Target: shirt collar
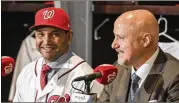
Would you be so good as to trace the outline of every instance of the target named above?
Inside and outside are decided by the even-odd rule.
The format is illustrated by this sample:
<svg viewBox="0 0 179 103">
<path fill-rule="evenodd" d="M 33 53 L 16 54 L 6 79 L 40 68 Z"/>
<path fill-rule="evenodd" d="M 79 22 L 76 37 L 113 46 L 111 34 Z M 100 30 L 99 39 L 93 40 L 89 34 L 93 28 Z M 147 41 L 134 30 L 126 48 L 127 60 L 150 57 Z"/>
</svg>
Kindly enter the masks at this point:
<svg viewBox="0 0 179 103">
<path fill-rule="evenodd" d="M 142 79 L 138 82 L 140 82 L 139 85 L 139 89 L 146 78 L 150 71 L 154 62 L 155 61 L 157 56 L 159 52 L 159 48 L 157 48 L 157 49 L 153 55 L 136 71 L 134 69 L 134 67 L 132 67 L 132 71 L 131 74 L 133 74 L 135 72 L 136 72 L 136 74 Z"/>
<path fill-rule="evenodd" d="M 55 68 L 61 68 L 66 61 L 71 57 L 73 56 L 71 55 L 73 55 L 71 50 L 68 50 L 66 53 L 61 56 L 56 60 L 46 64 L 52 68 L 52 69 Z M 45 64 L 45 60 L 43 60 L 43 64 Z"/>
</svg>

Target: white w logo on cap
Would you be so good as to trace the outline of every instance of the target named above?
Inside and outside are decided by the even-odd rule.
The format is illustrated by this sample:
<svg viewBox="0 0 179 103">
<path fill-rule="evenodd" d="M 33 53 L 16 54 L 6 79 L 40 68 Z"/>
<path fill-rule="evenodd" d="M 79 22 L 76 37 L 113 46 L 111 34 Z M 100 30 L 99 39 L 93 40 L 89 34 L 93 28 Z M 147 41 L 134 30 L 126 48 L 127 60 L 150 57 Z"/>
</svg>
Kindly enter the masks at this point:
<svg viewBox="0 0 179 103">
<path fill-rule="evenodd" d="M 54 10 L 49 11 L 47 10 L 43 12 L 44 18 L 44 19 L 48 19 L 53 17 L 54 15 Z"/>
</svg>

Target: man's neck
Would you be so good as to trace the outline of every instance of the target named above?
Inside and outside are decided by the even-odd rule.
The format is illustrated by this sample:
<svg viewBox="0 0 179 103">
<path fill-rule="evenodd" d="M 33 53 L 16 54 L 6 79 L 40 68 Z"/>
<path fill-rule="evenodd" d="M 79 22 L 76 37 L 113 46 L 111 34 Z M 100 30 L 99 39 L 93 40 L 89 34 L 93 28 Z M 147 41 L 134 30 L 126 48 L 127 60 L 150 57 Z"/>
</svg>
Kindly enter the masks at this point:
<svg viewBox="0 0 179 103">
<path fill-rule="evenodd" d="M 144 54 L 143 57 L 142 56 L 138 63 L 135 64 L 137 65 L 133 65 L 136 69 L 137 70 L 148 60 L 154 55 L 154 52 L 155 54 L 158 48 L 155 49 L 150 52 Z"/>
</svg>

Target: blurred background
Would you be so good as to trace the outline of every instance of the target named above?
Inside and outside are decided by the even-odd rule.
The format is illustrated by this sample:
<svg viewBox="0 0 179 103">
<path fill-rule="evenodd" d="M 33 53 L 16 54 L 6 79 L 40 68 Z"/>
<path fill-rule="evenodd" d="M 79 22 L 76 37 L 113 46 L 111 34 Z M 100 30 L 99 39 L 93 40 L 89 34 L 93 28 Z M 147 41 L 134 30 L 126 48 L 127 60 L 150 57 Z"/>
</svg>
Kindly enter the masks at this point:
<svg viewBox="0 0 179 103">
<path fill-rule="evenodd" d="M 11 101 L 13 97 L 13 92 L 10 97 L 10 90 L 15 88 L 14 85 L 11 88 L 11 83 L 16 83 L 15 80 L 12 82 L 13 78 L 16 78 L 23 67 L 23 66 L 37 58 L 35 48 L 30 49 L 31 45 L 33 47 L 31 43 L 35 43 L 33 33 L 28 30 L 30 26 L 34 25 L 34 16 L 36 11 L 42 8 L 55 6 L 56 7 L 63 8 L 68 14 L 71 20 L 71 28 L 73 31 L 73 39 L 71 47 L 74 52 L 83 58 L 94 68 L 98 65 L 107 63 L 112 64 L 117 60 L 116 52 L 111 48 L 111 44 L 114 38 L 113 31 L 113 24 L 116 18 L 121 14 L 127 11 L 137 9 L 146 9 L 152 12 L 158 20 L 162 20 L 159 23 L 160 29 L 160 33 L 164 31 L 164 34 L 169 35 L 171 38 L 166 37 L 165 35 L 161 35 L 159 39 L 159 43 L 167 43 L 169 44 L 179 41 L 179 1 L 2 1 L 1 4 L 1 52 L 2 56 L 8 56 L 12 57 L 20 63 L 25 62 L 19 57 L 25 54 L 24 58 L 26 60 L 25 56 L 29 55 L 28 56 L 28 61 L 20 65 L 20 67 L 18 63 L 15 69 L 16 73 L 13 72 L 8 75 L 1 78 L 1 101 L 4 102 Z M 179 53 L 179 45 L 175 43 L 175 45 L 171 44 L 165 51 L 171 53 L 170 49 L 171 50 Z M 179 58 L 179 54 L 173 53 L 174 57 Z M 32 50 L 32 54 L 28 54 Z"/>
</svg>

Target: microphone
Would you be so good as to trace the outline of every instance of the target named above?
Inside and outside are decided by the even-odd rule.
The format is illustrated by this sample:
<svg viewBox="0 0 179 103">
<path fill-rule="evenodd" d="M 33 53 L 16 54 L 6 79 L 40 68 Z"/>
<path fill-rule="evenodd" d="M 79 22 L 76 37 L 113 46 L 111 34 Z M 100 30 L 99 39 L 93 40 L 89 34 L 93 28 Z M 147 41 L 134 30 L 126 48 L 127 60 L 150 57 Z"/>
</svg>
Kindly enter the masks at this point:
<svg viewBox="0 0 179 103">
<path fill-rule="evenodd" d="M 94 71 L 95 72 L 101 72 L 102 76 L 100 78 L 96 78 L 97 81 L 102 84 L 105 85 L 110 84 L 113 80 L 114 82 L 114 80 L 117 76 L 118 70 L 116 69 L 118 68 L 110 64 L 104 64 L 102 65 L 101 65 L 95 68 Z"/>
<path fill-rule="evenodd" d="M 1 66 L 2 64 L 1 72 L 1 76 L 5 76 L 12 72 L 14 68 L 15 64 L 15 60 L 11 57 L 7 56 L 2 56 L 1 60 L 2 62 Z"/>
<path fill-rule="evenodd" d="M 83 76 L 78 77 L 73 80 L 74 81 L 79 81 L 84 80 L 85 82 L 87 81 L 91 81 L 95 79 L 100 83 L 104 85 L 106 85 L 110 83 L 116 78 L 117 74 L 117 68 L 114 66 L 110 64 L 105 64 L 97 66 L 94 70 L 94 73 L 93 73 Z"/>
<path fill-rule="evenodd" d="M 83 80 L 87 81 L 91 81 L 102 76 L 103 75 L 99 72 L 95 72 L 97 73 L 88 74 L 88 75 L 78 77 L 73 80 L 74 81 L 79 81 Z"/>
<path fill-rule="evenodd" d="M 106 85 L 110 83 L 116 78 L 117 74 L 117 68 L 114 66 L 110 64 L 103 64 L 98 66 L 94 69 L 94 73 L 93 73 L 83 76 L 78 77 L 73 80 L 72 83 L 75 81 L 79 81 L 84 80 L 86 84 L 85 86 L 86 90 L 85 94 L 83 91 L 81 92 L 83 93 L 73 93 L 71 97 L 71 102 L 85 102 L 92 103 L 94 100 L 96 103 L 97 99 L 97 93 L 90 93 L 90 85 L 91 81 L 95 79 L 101 84 Z M 80 90 L 76 88 L 72 85 L 73 88 L 80 91 L 82 91 Z"/>
</svg>

